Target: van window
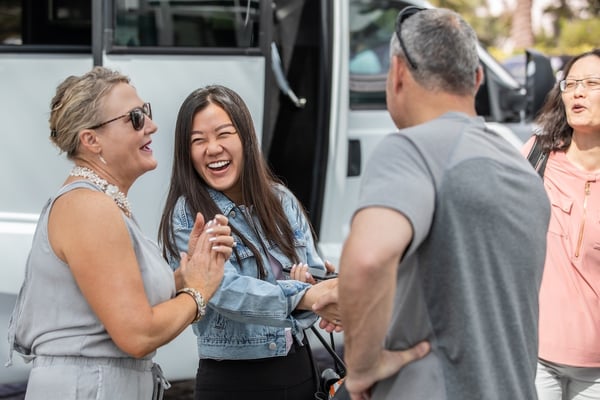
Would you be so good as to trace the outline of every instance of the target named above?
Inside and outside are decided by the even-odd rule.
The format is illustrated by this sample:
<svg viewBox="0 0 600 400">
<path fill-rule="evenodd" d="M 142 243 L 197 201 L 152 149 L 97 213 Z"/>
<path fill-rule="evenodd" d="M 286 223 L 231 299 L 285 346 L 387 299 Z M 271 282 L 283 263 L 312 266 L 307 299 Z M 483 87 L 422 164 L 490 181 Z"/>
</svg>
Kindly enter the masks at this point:
<svg viewBox="0 0 600 400">
<path fill-rule="evenodd" d="M 349 61 L 349 101 L 351 109 L 386 109 L 385 87 L 389 65 L 389 41 L 395 29 L 395 21 L 400 9 L 418 2 L 380 0 L 350 0 L 349 15 L 350 20 Z M 478 50 L 481 63 L 484 69 L 484 80 L 476 95 L 476 109 L 478 114 L 490 121 L 520 121 L 519 104 L 515 99 L 522 98 L 519 83 L 505 70 L 480 46 Z"/>
<path fill-rule="evenodd" d="M 89 46 L 91 42 L 91 1 L 71 0 L 0 0 L 0 46 L 9 46 L 13 47 L 41 45 L 68 46 Z"/>
<path fill-rule="evenodd" d="M 103 8 L 112 10 L 114 17 L 114 25 L 112 46 L 129 48 L 150 47 L 196 47 L 219 48 L 256 48 L 259 44 L 260 0 L 241 1 L 237 0 L 211 1 L 185 0 L 172 1 L 164 0 L 112 0 L 103 2 Z M 0 0 L 0 47 L 49 46 L 91 46 L 91 30 L 92 26 L 91 9 L 92 0 Z"/>
<path fill-rule="evenodd" d="M 116 18 L 114 40 L 114 46 L 139 47 L 204 47 L 239 48 L 258 47 L 260 10 L 258 0 L 204 1 L 124 0 L 117 0 L 115 7 Z"/>
<path fill-rule="evenodd" d="M 350 47 L 349 51 L 350 97 L 350 106 L 354 109 L 380 109 L 385 108 L 385 84 L 389 63 L 389 44 L 391 36 L 394 31 L 395 21 L 398 11 L 408 4 L 397 2 L 392 6 L 378 3 L 376 7 L 368 2 L 357 0 L 351 0 L 349 9 L 350 19 Z"/>
</svg>

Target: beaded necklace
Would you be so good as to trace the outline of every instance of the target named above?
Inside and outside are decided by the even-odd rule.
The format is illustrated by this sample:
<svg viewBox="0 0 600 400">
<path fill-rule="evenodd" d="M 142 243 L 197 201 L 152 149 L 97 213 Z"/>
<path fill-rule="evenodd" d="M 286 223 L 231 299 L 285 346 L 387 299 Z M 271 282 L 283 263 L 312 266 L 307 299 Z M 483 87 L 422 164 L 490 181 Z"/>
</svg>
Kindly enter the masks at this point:
<svg viewBox="0 0 600 400">
<path fill-rule="evenodd" d="M 92 170 L 86 167 L 76 166 L 71 171 L 69 175 L 75 177 L 83 177 L 98 187 L 106 194 L 113 199 L 119 208 L 130 218 L 132 214 L 130 204 L 126 196 L 121 192 L 117 186 L 109 183 L 104 179 L 100 177 Z"/>
</svg>

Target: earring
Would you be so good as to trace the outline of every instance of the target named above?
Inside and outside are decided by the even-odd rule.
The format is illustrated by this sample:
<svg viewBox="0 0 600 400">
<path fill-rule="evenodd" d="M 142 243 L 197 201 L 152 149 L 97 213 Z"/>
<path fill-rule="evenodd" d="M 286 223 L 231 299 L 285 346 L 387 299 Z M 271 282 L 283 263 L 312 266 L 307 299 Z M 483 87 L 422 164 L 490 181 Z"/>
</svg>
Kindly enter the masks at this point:
<svg viewBox="0 0 600 400">
<path fill-rule="evenodd" d="M 99 154 L 99 158 L 102 163 L 106 165 L 107 165 L 107 163 L 105 159 L 103 158 L 101 154 Z"/>
</svg>

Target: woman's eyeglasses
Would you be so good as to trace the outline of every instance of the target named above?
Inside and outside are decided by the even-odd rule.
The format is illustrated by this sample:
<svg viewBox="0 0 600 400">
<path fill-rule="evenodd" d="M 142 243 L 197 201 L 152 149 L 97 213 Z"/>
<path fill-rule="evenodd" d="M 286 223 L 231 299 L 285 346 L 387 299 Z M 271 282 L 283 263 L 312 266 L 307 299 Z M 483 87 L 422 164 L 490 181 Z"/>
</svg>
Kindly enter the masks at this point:
<svg viewBox="0 0 600 400">
<path fill-rule="evenodd" d="M 148 116 L 151 120 L 152 116 L 151 106 L 150 103 L 144 103 L 141 107 L 137 107 L 133 109 L 127 113 L 102 123 L 96 125 L 87 129 L 96 129 L 110 123 L 125 117 L 129 116 L 132 124 L 133 128 L 137 131 L 141 130 L 144 126 L 145 122 L 145 116 Z"/>
<path fill-rule="evenodd" d="M 417 65 L 413 60 L 408 53 L 405 45 L 401 35 L 401 27 L 403 22 L 415 14 L 425 9 L 419 7 L 413 6 L 408 6 L 403 9 L 398 15 L 396 21 L 395 30 L 401 47 L 405 57 L 412 69 L 417 70 Z"/>
<path fill-rule="evenodd" d="M 590 78 L 576 79 L 564 79 L 559 82 L 559 87 L 562 92 L 570 92 L 576 89 L 577 85 L 581 85 L 582 89 L 593 90 L 600 90 L 600 77 L 588 77 Z"/>
</svg>

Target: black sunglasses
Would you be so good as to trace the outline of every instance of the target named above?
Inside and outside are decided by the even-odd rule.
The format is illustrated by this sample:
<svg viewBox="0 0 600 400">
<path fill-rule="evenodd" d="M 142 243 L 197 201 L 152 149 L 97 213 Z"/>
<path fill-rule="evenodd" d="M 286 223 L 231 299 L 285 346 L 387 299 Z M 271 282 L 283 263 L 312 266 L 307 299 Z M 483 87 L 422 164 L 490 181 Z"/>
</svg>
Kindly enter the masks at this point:
<svg viewBox="0 0 600 400">
<path fill-rule="evenodd" d="M 396 21 L 395 30 L 401 47 L 403 51 L 405 57 L 412 69 L 417 70 L 417 65 L 413 60 L 408 53 L 405 45 L 401 35 L 401 27 L 403 22 L 415 14 L 419 12 L 424 10 L 424 8 L 413 6 L 408 6 L 403 9 L 398 15 Z"/>
<path fill-rule="evenodd" d="M 148 116 L 151 120 L 152 116 L 151 106 L 150 103 L 144 103 L 141 107 L 137 107 L 133 109 L 127 113 L 107 121 L 91 127 L 87 129 L 96 129 L 110 123 L 122 118 L 129 116 L 132 124 L 133 128 L 137 131 L 141 130 L 144 126 L 145 122 L 145 116 Z"/>
</svg>

